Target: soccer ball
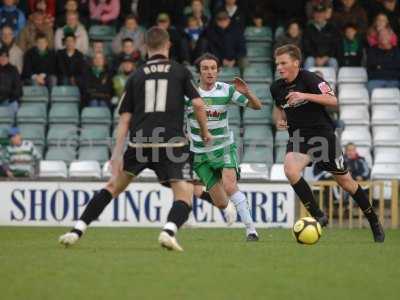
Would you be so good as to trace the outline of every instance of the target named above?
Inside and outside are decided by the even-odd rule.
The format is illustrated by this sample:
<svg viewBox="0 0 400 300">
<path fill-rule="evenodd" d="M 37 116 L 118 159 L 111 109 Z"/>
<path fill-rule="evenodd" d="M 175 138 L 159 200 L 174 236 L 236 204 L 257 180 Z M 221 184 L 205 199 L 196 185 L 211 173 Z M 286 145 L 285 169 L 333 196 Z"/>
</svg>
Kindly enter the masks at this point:
<svg viewBox="0 0 400 300">
<path fill-rule="evenodd" d="M 316 243 L 319 240 L 322 233 L 321 227 L 320 225 L 314 218 L 310 217 L 305 217 L 300 219 L 294 224 L 293 229 L 293 235 L 297 242 L 301 244 L 311 245 Z"/>
</svg>

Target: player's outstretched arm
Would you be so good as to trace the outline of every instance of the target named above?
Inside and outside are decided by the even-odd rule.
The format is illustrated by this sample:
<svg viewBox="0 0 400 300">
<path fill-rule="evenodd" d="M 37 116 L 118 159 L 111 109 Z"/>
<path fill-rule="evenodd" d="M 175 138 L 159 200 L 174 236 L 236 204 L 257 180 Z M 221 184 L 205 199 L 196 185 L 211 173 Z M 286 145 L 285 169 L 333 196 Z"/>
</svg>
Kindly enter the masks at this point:
<svg viewBox="0 0 400 300">
<path fill-rule="evenodd" d="M 234 79 L 234 83 L 236 91 L 237 91 L 243 95 L 249 100 L 248 105 L 248 107 L 253 108 L 251 109 L 259 110 L 262 108 L 262 104 L 260 100 L 251 90 L 247 83 L 243 80 L 241 78 L 235 77 Z"/>
<path fill-rule="evenodd" d="M 275 106 L 273 110 L 273 119 L 278 130 L 287 130 L 288 128 L 286 115 L 283 109 L 280 108 Z"/>
<path fill-rule="evenodd" d="M 328 93 L 324 94 L 313 94 L 309 93 L 291 92 L 286 96 L 287 102 L 290 106 L 294 106 L 298 103 L 302 102 L 306 100 L 312 102 L 325 106 L 337 107 L 338 105 L 338 101 L 336 97 L 332 94 Z"/>
<path fill-rule="evenodd" d="M 192 99 L 192 104 L 194 112 L 200 128 L 202 138 L 205 143 L 210 142 L 212 139 L 212 135 L 209 133 L 208 128 L 207 121 L 208 121 L 204 102 L 200 97 Z"/>
<path fill-rule="evenodd" d="M 112 154 L 111 161 L 112 175 L 116 176 L 122 169 L 122 158 L 125 142 L 129 129 L 130 123 L 133 114 L 125 112 L 120 115 L 119 121 L 117 129 L 116 139 L 116 143 Z"/>
</svg>

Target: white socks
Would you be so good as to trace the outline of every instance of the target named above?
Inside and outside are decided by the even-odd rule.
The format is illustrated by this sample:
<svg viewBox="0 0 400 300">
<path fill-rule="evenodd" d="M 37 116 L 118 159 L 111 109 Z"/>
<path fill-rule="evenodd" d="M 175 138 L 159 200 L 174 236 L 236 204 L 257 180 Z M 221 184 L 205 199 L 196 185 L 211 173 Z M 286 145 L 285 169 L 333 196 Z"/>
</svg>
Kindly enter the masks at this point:
<svg viewBox="0 0 400 300">
<path fill-rule="evenodd" d="M 247 230 L 247 233 L 256 233 L 255 227 L 252 219 L 249 206 L 246 197 L 241 191 L 237 191 L 237 192 L 233 194 L 230 198 L 234 205 L 235 205 L 237 212 L 239 215 L 242 221 L 245 225 Z"/>
</svg>

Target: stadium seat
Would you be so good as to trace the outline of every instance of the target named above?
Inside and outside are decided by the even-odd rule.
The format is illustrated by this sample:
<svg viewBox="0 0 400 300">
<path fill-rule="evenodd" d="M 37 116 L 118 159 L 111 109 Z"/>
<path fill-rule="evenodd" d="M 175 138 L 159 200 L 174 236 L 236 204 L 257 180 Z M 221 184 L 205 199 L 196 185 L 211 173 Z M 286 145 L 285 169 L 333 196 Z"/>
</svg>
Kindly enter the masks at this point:
<svg viewBox="0 0 400 300">
<path fill-rule="evenodd" d="M 400 131 L 399 126 L 375 126 L 372 128 L 373 138 L 373 143 L 375 147 L 378 146 L 393 146 L 395 147 L 400 146 Z"/>
<path fill-rule="evenodd" d="M 147 168 L 145 169 L 140 173 L 138 177 L 140 178 L 155 179 L 157 178 L 157 176 L 155 172 L 152 170 Z"/>
<path fill-rule="evenodd" d="M 89 30 L 89 36 L 91 40 L 111 41 L 115 36 L 116 35 L 116 31 L 114 27 L 105 25 L 92 25 Z"/>
<path fill-rule="evenodd" d="M 375 163 L 372 169 L 371 176 L 372 180 L 389 180 L 396 179 L 400 180 L 400 164 L 396 164 L 390 163 L 383 164 Z"/>
<path fill-rule="evenodd" d="M 23 124 L 46 124 L 47 122 L 47 118 L 46 105 L 41 103 L 31 103 L 27 104 L 22 104 L 17 113 L 17 119 L 18 125 Z"/>
<path fill-rule="evenodd" d="M 289 139 L 289 134 L 287 130 L 277 130 L 275 136 L 275 143 L 274 141 L 275 146 L 286 146 L 287 143 Z"/>
<path fill-rule="evenodd" d="M 243 117 L 243 121 L 245 125 L 254 124 L 272 124 L 272 106 L 268 105 L 264 105 L 260 110 L 256 110 L 249 108 L 245 108 Z"/>
<path fill-rule="evenodd" d="M 233 133 L 234 139 L 236 143 L 239 143 L 240 141 L 240 127 L 235 125 L 233 125 L 229 126 L 230 129 Z"/>
<path fill-rule="evenodd" d="M 286 155 L 286 145 L 284 146 L 275 146 L 275 163 L 283 163 Z"/>
<path fill-rule="evenodd" d="M 89 146 L 79 147 L 79 157 L 78 155 L 79 160 L 93 160 L 97 161 L 101 164 L 103 164 L 107 161 L 109 160 L 109 150 L 107 146 L 95 146 L 91 147 Z"/>
<path fill-rule="evenodd" d="M 19 127 L 21 132 L 22 137 L 24 140 L 28 140 L 32 141 L 35 145 L 36 146 L 44 146 L 45 144 L 45 126 L 43 125 L 37 124 L 39 125 L 28 124 L 30 125 L 22 125 Z"/>
<path fill-rule="evenodd" d="M 352 105 L 369 105 L 369 96 L 368 91 L 365 87 L 362 87 L 358 88 L 341 88 L 339 91 L 339 106 L 351 104 Z"/>
<path fill-rule="evenodd" d="M 341 83 L 338 87 L 338 92 L 340 95 L 341 90 L 352 89 L 357 90 L 361 89 L 365 89 L 366 87 L 367 86 L 363 83 Z"/>
<path fill-rule="evenodd" d="M 97 178 L 101 178 L 101 169 L 100 165 L 98 161 L 92 161 L 88 160 L 90 161 L 75 161 L 70 164 L 69 171 L 69 177 L 73 178 L 76 177 L 84 177 Z"/>
<path fill-rule="evenodd" d="M 371 98 L 371 102 L 373 105 L 384 104 L 382 105 L 389 104 L 400 105 L 400 90 L 397 88 L 377 88 L 373 90 Z"/>
<path fill-rule="evenodd" d="M 271 66 L 268 64 L 258 63 L 260 64 L 251 64 L 247 67 L 245 68 L 244 73 L 244 80 L 250 83 L 271 83 L 273 78 L 272 72 L 271 70 Z"/>
<path fill-rule="evenodd" d="M 347 126 L 343 132 L 341 138 L 344 145 L 349 143 L 351 142 L 358 146 L 364 146 L 371 147 L 372 142 L 371 135 L 370 130 L 369 132 L 369 127 L 365 126 Z"/>
<path fill-rule="evenodd" d="M 50 110 L 49 115 L 49 123 L 52 124 L 72 124 L 76 125 L 79 124 L 79 112 L 78 105 L 73 103 L 63 103 L 59 104 L 53 104 Z"/>
<path fill-rule="evenodd" d="M 51 125 L 48 131 L 47 138 L 47 145 L 52 146 L 67 146 L 76 147 L 78 144 L 78 129 L 76 125 L 54 124 L 52 125 Z"/>
<path fill-rule="evenodd" d="M 266 147 L 273 147 L 273 136 L 271 127 L 266 125 L 246 125 L 244 131 L 244 135 L 243 140 L 245 145 L 262 145 Z"/>
<path fill-rule="evenodd" d="M 34 102 L 45 103 L 47 104 L 49 100 L 49 93 L 47 88 L 42 86 L 23 86 L 23 95 L 21 99 L 21 103 L 28 102 Z"/>
<path fill-rule="evenodd" d="M 108 161 L 104 163 L 102 170 L 102 177 L 105 178 L 110 178 L 112 175 L 111 170 L 111 166 L 110 161 Z"/>
<path fill-rule="evenodd" d="M 219 75 L 219 81 L 225 82 L 229 83 L 232 82 L 235 77 L 240 77 L 240 73 L 239 68 L 235 67 L 223 67 L 220 72 Z"/>
<path fill-rule="evenodd" d="M 250 84 L 250 86 L 251 89 L 261 101 L 263 104 L 264 105 L 271 105 L 273 101 L 272 97 L 270 93 L 270 87 L 268 84 L 262 83 L 254 83 Z"/>
<path fill-rule="evenodd" d="M 272 42 L 273 38 L 272 28 L 268 27 L 262 27 L 260 28 L 256 27 L 250 26 L 245 28 L 245 37 L 246 41 L 251 42 Z"/>
<path fill-rule="evenodd" d="M 271 147 L 259 146 L 249 145 L 244 147 L 244 153 L 242 161 L 242 163 L 260 163 L 270 165 L 274 164 L 273 163 L 273 148 Z"/>
<path fill-rule="evenodd" d="M 309 71 L 314 72 L 318 71 L 322 73 L 323 75 L 323 79 L 328 82 L 333 90 L 335 89 L 336 83 L 337 81 L 336 72 L 335 68 L 331 67 L 313 67 L 309 69 Z"/>
<path fill-rule="evenodd" d="M 240 123 L 240 112 L 239 107 L 238 107 L 234 105 L 230 105 L 232 106 L 228 106 L 228 120 L 230 125 L 239 125 Z"/>
<path fill-rule="evenodd" d="M 398 109 L 395 110 L 380 106 L 374 106 L 372 113 L 371 123 L 373 126 L 378 125 L 400 125 L 400 110 Z"/>
<path fill-rule="evenodd" d="M 7 107 L 0 107 L 0 124 L 5 125 L 12 125 L 14 121 L 14 117 L 13 116 L 10 112 L 10 109 Z"/>
<path fill-rule="evenodd" d="M 344 105 L 340 107 L 340 120 L 341 120 L 347 125 L 369 125 L 370 123 L 370 118 L 369 114 L 368 107 L 363 105 Z"/>
<path fill-rule="evenodd" d="M 271 46 L 270 44 L 260 43 L 247 43 L 246 48 L 247 46 L 247 56 L 248 60 L 252 63 L 266 63 L 271 61 L 272 59 L 272 51 Z"/>
<path fill-rule="evenodd" d="M 52 161 L 42 160 L 41 162 L 40 160 L 39 171 L 39 177 L 44 178 L 67 178 L 68 174 L 66 163 L 63 161 Z"/>
<path fill-rule="evenodd" d="M 284 171 L 284 165 L 282 164 L 273 164 L 270 171 L 270 180 L 273 181 L 288 181 Z"/>
<path fill-rule="evenodd" d="M 400 164 L 400 147 L 374 147 L 374 160 L 375 164 L 392 164 L 390 163 L 396 164 Z"/>
<path fill-rule="evenodd" d="M 9 139 L 8 135 L 10 127 L 9 125 L 0 124 L 0 146 L 4 146 L 9 144 Z"/>
<path fill-rule="evenodd" d="M 58 161 L 61 160 L 68 164 L 69 164 L 76 159 L 76 151 L 74 147 L 66 147 L 54 146 L 49 148 L 44 159 L 54 161 L 54 160 Z"/>
<path fill-rule="evenodd" d="M 344 83 L 365 83 L 368 81 L 368 77 L 366 69 L 363 67 L 342 67 L 339 69 L 337 81 L 339 84 Z"/>
<path fill-rule="evenodd" d="M 85 107 L 82 111 L 81 117 L 81 121 L 82 125 L 88 124 L 91 125 L 99 124 L 102 125 L 111 125 L 112 122 L 111 117 L 111 113 L 108 107 Z"/>
<path fill-rule="evenodd" d="M 80 102 L 80 93 L 78 87 L 74 86 L 54 86 L 52 90 L 51 95 L 51 99 L 53 103 L 64 102 L 68 102 L 66 103 L 73 102 Z"/>
<path fill-rule="evenodd" d="M 264 164 L 254 163 L 241 163 L 243 164 L 240 164 L 241 175 L 240 173 L 241 179 L 250 179 L 261 180 L 259 179 L 268 180 L 269 178 L 269 170 L 268 165 Z"/>
<path fill-rule="evenodd" d="M 81 132 L 80 139 L 80 145 L 82 146 L 103 145 L 109 145 L 110 143 L 110 131 L 108 126 L 100 126 L 96 126 L 84 127 Z"/>
</svg>

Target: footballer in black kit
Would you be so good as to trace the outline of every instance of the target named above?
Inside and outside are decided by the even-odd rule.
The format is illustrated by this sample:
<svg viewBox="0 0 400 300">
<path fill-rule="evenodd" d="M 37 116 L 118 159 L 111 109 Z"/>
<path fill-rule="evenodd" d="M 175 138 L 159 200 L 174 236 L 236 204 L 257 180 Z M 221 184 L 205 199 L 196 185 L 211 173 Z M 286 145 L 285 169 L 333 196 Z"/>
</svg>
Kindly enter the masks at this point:
<svg viewBox="0 0 400 300">
<path fill-rule="evenodd" d="M 191 208 L 191 203 L 193 195 L 193 186 L 186 181 L 191 179 L 189 152 L 184 133 L 184 122 L 185 96 L 191 101 L 200 129 L 202 140 L 206 143 L 212 139 L 207 127 L 207 119 L 205 105 L 193 83 L 191 74 L 185 67 L 168 59 L 170 44 L 168 32 L 158 27 L 152 27 L 146 33 L 145 38 L 149 59 L 146 64 L 138 69 L 128 80 L 118 108 L 120 116 L 117 131 L 116 140 L 111 160 L 112 176 L 104 188 L 94 195 L 86 207 L 79 220 L 71 231 L 59 237 L 59 242 L 66 246 L 75 244 L 85 232 L 89 224 L 100 216 L 106 206 L 124 190 L 140 172 L 146 168 L 153 169 L 157 175 L 160 182 L 169 185 L 173 191 L 174 201 L 158 240 L 161 246 L 170 250 L 183 251 L 176 239 L 177 230 L 187 221 Z M 123 154 L 125 141 L 129 131 L 129 138 L 128 148 Z"/>
<path fill-rule="evenodd" d="M 297 195 L 307 210 L 322 226 L 326 226 L 329 220 L 322 210 L 318 207 L 311 189 L 302 176 L 302 171 L 314 161 L 322 169 L 331 173 L 339 185 L 350 194 L 360 207 L 370 224 L 375 242 L 384 242 L 385 236 L 382 226 L 370 203 L 367 195 L 356 181 L 350 175 L 342 155 L 341 147 L 335 135 L 333 122 L 325 110 L 326 106 L 336 107 L 338 103 L 334 92 L 326 81 L 315 74 L 300 68 L 301 60 L 301 52 L 298 47 L 289 44 L 275 49 L 275 62 L 281 79 L 276 80 L 270 87 L 271 94 L 275 102 L 274 117 L 278 130 L 288 130 L 290 138 L 287 145 L 287 151 L 284 161 L 285 174 Z"/>
</svg>

